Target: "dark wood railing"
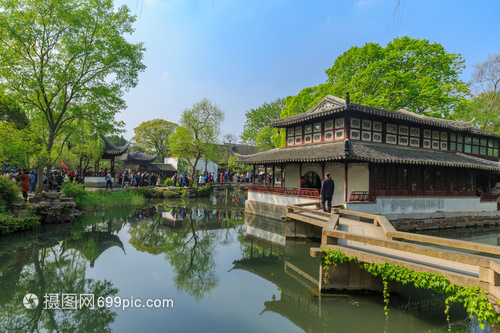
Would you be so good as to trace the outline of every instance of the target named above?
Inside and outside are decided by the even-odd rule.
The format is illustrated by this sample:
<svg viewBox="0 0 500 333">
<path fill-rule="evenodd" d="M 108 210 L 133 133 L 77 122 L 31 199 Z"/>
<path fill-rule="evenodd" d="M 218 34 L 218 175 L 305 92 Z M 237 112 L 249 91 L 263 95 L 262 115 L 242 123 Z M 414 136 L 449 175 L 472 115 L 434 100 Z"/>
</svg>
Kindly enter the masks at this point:
<svg viewBox="0 0 500 333">
<path fill-rule="evenodd" d="M 272 193 L 276 194 L 294 196 L 312 198 L 319 198 L 319 190 L 314 188 L 306 188 L 302 189 L 296 188 L 290 188 L 266 186 L 252 185 L 248 185 L 247 187 L 249 191 L 268 193 Z"/>
</svg>

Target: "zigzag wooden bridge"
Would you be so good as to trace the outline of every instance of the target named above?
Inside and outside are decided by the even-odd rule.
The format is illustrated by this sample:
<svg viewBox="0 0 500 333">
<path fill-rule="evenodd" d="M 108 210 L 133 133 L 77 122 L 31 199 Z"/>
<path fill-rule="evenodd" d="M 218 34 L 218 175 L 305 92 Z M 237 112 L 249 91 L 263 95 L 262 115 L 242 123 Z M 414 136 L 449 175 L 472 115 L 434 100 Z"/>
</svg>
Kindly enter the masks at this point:
<svg viewBox="0 0 500 333">
<path fill-rule="evenodd" d="M 479 253 L 486 254 L 500 255 L 500 247 L 471 242 L 397 231 L 385 217 L 345 210 L 338 208 L 332 208 L 333 213 L 325 213 L 319 209 L 319 203 L 306 204 L 287 206 L 286 218 L 298 221 L 321 228 L 321 248 L 310 248 L 311 257 L 320 258 L 324 256 L 322 249 L 340 250 L 348 256 L 356 256 L 360 262 L 389 263 L 407 267 L 419 272 L 441 273 L 452 283 L 464 286 L 470 286 L 477 285 L 495 298 L 500 299 L 500 260 L 485 256 Z M 349 281 L 351 272 L 344 276 Z"/>
</svg>

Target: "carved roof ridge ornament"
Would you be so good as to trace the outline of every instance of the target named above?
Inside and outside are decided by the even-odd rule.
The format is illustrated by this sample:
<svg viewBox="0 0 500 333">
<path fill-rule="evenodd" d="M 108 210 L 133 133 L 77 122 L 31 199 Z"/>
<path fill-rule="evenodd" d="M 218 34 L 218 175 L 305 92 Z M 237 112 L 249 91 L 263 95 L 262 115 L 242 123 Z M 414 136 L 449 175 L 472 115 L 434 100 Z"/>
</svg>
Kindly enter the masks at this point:
<svg viewBox="0 0 500 333">
<path fill-rule="evenodd" d="M 346 103 L 347 105 L 350 104 L 350 100 L 349 91 L 347 91 L 346 94 Z"/>
</svg>

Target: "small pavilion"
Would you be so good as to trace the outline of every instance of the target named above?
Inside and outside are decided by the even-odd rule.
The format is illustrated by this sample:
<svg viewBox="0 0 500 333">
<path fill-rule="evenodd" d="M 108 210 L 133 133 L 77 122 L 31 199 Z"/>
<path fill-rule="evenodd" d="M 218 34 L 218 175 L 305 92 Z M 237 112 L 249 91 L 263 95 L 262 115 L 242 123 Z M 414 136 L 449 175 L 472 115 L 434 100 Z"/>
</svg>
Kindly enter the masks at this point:
<svg viewBox="0 0 500 333">
<path fill-rule="evenodd" d="M 115 172 L 115 157 L 118 157 L 124 154 L 128 151 L 130 143 L 128 143 L 124 146 L 122 147 L 118 147 L 113 144 L 103 135 L 100 136 L 104 142 L 103 155 L 100 159 L 106 159 L 110 160 L 111 166 L 110 171 L 113 175 Z M 96 176 L 99 169 L 99 164 L 100 160 L 97 160 L 96 164 L 95 165 L 95 170 Z"/>
</svg>

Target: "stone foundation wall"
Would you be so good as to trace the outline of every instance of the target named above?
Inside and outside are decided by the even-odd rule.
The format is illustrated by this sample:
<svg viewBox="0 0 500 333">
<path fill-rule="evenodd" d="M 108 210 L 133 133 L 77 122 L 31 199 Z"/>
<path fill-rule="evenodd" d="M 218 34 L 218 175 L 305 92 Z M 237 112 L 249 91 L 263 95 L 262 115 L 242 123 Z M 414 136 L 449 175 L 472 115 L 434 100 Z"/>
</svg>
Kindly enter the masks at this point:
<svg viewBox="0 0 500 333">
<path fill-rule="evenodd" d="M 414 231 L 425 230 L 440 229 L 463 228 L 469 227 L 490 226 L 500 225 L 500 217 L 496 216 L 454 216 L 452 217 L 424 218 L 422 219 L 407 219 L 401 218 L 397 220 L 392 220 L 391 222 L 396 229 L 402 231 Z"/>
<path fill-rule="evenodd" d="M 253 201 L 247 200 L 245 203 L 245 213 L 248 213 L 273 219 L 280 220 L 282 215 L 283 217 L 286 213 L 286 206 L 282 206 L 260 202 Z"/>
</svg>

